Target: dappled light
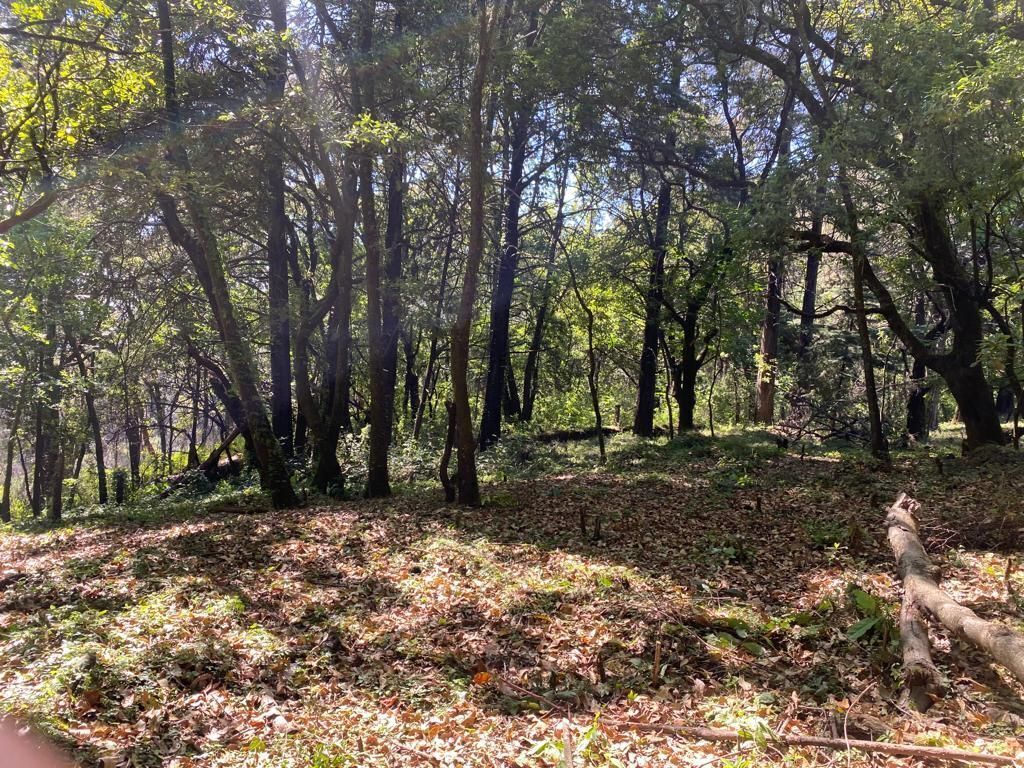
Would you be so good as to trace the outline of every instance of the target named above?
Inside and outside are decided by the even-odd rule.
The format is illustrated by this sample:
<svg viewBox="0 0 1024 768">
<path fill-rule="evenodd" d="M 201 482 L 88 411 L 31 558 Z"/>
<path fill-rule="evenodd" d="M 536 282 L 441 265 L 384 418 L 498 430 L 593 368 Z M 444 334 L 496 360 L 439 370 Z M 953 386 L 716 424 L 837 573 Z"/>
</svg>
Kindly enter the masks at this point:
<svg viewBox="0 0 1024 768">
<path fill-rule="evenodd" d="M 66 760 L 83 768 L 315 768 L 505 766 L 520 768 L 725 768 L 1024 763 L 1024 385 L 1024 4 L 1019 0 L 457 0 L 14 0 L 0 3 L 0 768 Z"/>
</svg>

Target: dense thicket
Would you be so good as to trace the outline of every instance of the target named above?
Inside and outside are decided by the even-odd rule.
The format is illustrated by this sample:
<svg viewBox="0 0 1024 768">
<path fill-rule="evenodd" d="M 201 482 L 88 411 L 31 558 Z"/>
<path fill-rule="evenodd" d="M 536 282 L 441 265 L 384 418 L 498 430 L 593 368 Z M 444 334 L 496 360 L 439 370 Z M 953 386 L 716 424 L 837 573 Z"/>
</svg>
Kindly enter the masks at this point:
<svg viewBox="0 0 1024 768">
<path fill-rule="evenodd" d="M 2 517 L 18 506 L 57 518 L 68 502 L 106 502 L 153 478 L 210 482 L 248 462 L 275 505 L 293 505 L 298 482 L 321 491 L 387 496 L 397 480 L 389 459 L 416 443 L 442 463 L 443 482 L 466 504 L 480 503 L 475 457 L 508 434 L 613 425 L 645 436 L 748 422 L 771 424 L 788 436 L 862 440 L 883 461 L 892 442 L 922 441 L 940 420 L 960 420 L 967 449 L 1006 442 L 1002 421 L 1018 418 L 1024 397 L 1017 372 L 1024 319 L 1024 77 L 1024 15 L 1011 0 L 849 2 L 668 0 L 480 0 L 468 5 L 417 0 L 24 1 L 6 4 L 0 20 L 0 257 L 0 416 L 4 429 Z"/>
</svg>

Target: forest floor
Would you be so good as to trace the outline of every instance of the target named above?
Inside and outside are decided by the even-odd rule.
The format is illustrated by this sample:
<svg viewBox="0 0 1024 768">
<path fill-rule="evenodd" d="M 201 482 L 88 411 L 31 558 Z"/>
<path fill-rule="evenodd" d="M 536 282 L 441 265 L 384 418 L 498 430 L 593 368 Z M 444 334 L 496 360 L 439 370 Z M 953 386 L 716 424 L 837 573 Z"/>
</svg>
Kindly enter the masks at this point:
<svg viewBox="0 0 1024 768">
<path fill-rule="evenodd" d="M 765 730 L 949 746 L 1024 757 L 1023 688 L 972 649 L 933 629 L 936 660 L 949 685 L 945 697 L 923 716 L 899 701 L 898 589 L 882 523 L 885 507 L 903 490 L 922 501 L 922 534 L 951 594 L 983 615 L 1023 628 L 1024 568 L 1006 578 L 1007 560 L 1024 533 L 1024 460 L 1003 452 L 984 463 L 949 456 L 939 473 L 935 448 L 898 456 L 893 468 L 880 471 L 855 453 L 780 451 L 766 434 L 744 434 L 713 441 L 703 438 L 647 443 L 616 436 L 605 468 L 595 469 L 593 443 L 542 446 L 522 441 L 495 458 L 516 466 L 485 487 L 486 508 L 466 511 L 440 502 L 440 490 L 427 484 L 400 486 L 394 500 L 325 502 L 292 512 L 256 512 L 228 497 L 74 516 L 61 528 L 15 528 L 0 532 L 0 708 L 30 721 L 87 765 L 114 766 L 600 766 L 911 765 L 912 760 L 779 747 Z M 629 729 L 624 720 L 726 727 L 761 736 L 746 748 Z"/>
</svg>

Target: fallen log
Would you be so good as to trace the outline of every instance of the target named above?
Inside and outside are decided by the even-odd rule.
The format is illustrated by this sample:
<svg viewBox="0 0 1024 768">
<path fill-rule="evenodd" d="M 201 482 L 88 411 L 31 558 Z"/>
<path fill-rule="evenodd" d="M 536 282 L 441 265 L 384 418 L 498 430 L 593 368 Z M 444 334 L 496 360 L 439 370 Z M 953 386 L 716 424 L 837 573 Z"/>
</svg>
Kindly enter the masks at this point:
<svg viewBox="0 0 1024 768">
<path fill-rule="evenodd" d="M 1014 765 L 1014 757 L 973 752 L 951 748 L 848 739 L 822 737 L 797 734 L 773 734 L 766 740 L 772 743 L 797 747 L 801 746 L 816 747 L 837 750 L 856 750 L 865 752 L 926 759 L 994 765 Z M 601 720 L 604 725 L 628 728 L 640 731 L 673 734 L 708 741 L 740 743 L 754 741 L 752 735 L 730 730 L 705 727 L 622 721 Z"/>
<path fill-rule="evenodd" d="M 942 679 L 931 658 L 927 625 L 915 599 L 905 591 L 900 613 L 899 627 L 903 658 L 904 683 L 909 701 L 918 712 L 926 712 L 942 692 Z"/>
<path fill-rule="evenodd" d="M 221 461 L 221 456 L 229 450 L 231 444 L 241 433 L 236 425 L 219 445 L 195 469 L 176 474 L 167 478 L 168 486 L 160 495 L 161 498 L 166 498 L 192 476 L 195 471 L 201 472 L 210 482 L 215 482 L 223 478 L 239 473 L 242 466 L 232 460 L 229 451 L 225 461 Z"/>
<path fill-rule="evenodd" d="M 575 441 L 579 441 L 596 438 L 598 436 L 599 430 L 595 427 L 591 427 L 584 429 L 568 429 L 539 434 L 534 437 L 535 441 L 541 443 L 551 443 L 558 442 L 562 443 Z M 620 433 L 620 429 L 613 427 L 603 427 L 600 431 L 605 437 L 611 437 Z"/>
<path fill-rule="evenodd" d="M 959 604 L 937 585 L 939 573 L 925 551 L 918 534 L 915 512 L 920 508 L 918 502 L 901 492 L 893 506 L 889 508 L 885 522 L 889 543 L 895 555 L 898 571 L 904 585 L 904 602 L 927 612 L 953 633 L 985 651 L 1019 680 L 1024 682 L 1024 636 L 1000 624 L 982 619 L 969 609 Z M 925 630 L 922 626 L 911 626 L 912 662 L 917 664 L 915 674 L 925 672 L 920 633 Z M 923 638 L 925 656 L 930 664 L 930 657 L 927 653 L 927 634 Z M 907 662 L 907 648 L 904 644 L 904 661 Z"/>
</svg>

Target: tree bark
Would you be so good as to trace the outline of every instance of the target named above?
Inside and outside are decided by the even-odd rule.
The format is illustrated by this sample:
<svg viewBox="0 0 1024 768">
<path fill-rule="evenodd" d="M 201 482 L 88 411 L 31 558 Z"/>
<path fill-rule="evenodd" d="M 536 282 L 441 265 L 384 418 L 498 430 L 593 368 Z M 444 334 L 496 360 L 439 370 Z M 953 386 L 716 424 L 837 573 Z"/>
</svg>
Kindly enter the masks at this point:
<svg viewBox="0 0 1024 768">
<path fill-rule="evenodd" d="M 486 0 L 477 0 L 476 11 L 478 18 L 478 53 L 469 98 L 470 220 L 469 243 L 460 300 L 451 338 L 451 372 L 454 400 L 458 457 L 458 499 L 461 504 L 478 507 L 481 501 L 475 457 L 476 443 L 474 438 L 469 393 L 468 375 L 471 326 L 484 245 L 485 189 L 486 166 L 484 160 L 483 98 L 491 54 L 490 28 Z"/>
<path fill-rule="evenodd" d="M 907 405 L 907 433 L 919 442 L 927 439 L 929 430 L 926 396 L 930 388 L 926 385 L 927 367 L 922 360 L 912 357 L 911 379 Z M 924 295 L 919 295 L 915 302 L 915 325 L 919 328 L 924 326 L 927 321 Z"/>
<path fill-rule="evenodd" d="M 385 370 L 386 351 L 382 323 L 382 286 L 381 253 L 372 182 L 372 162 L 368 156 L 359 161 L 359 178 L 363 236 L 366 253 L 366 285 L 367 301 L 369 389 L 370 393 L 370 429 L 368 469 L 366 495 L 371 498 L 390 496 L 388 459 L 391 433 L 389 425 L 387 384 L 389 379 Z"/>
<path fill-rule="evenodd" d="M 11 522 L 11 491 L 13 475 L 13 463 L 16 443 L 26 392 L 22 385 L 15 407 L 15 410 L 9 425 L 9 433 L 6 448 L 2 497 L 0 497 L 0 522 Z"/>
<path fill-rule="evenodd" d="M 968 641 L 988 653 L 1019 680 L 1024 682 L 1024 636 L 1002 625 L 981 619 L 972 611 L 959 604 L 937 586 L 938 570 L 932 563 L 920 541 L 915 515 L 920 506 L 915 500 L 901 493 L 893 506 L 889 508 L 885 522 L 889 543 L 894 553 L 899 574 L 904 586 L 904 599 L 926 611 L 957 636 Z"/>
<path fill-rule="evenodd" d="M 268 198 L 268 238 L 267 242 L 271 391 L 270 405 L 272 429 L 286 457 L 293 453 L 293 416 L 292 412 L 288 261 L 287 241 L 288 219 L 285 204 L 286 192 L 280 119 L 275 113 L 272 117 L 273 125 L 266 145 L 266 171 Z M 275 48 L 266 77 L 269 107 L 273 110 L 278 109 L 284 96 L 287 73 L 287 59 L 283 47 L 283 38 L 288 32 L 286 4 L 284 0 L 269 0 L 269 9 L 275 37 Z"/>
<path fill-rule="evenodd" d="M 457 491 L 456 484 L 452 482 L 449 472 L 450 461 L 456 437 L 456 424 L 455 407 L 453 401 L 446 401 L 445 406 L 447 417 L 447 423 L 445 440 L 439 468 L 439 478 L 445 494 L 445 501 L 450 503 L 456 501 Z"/>
<path fill-rule="evenodd" d="M 633 427 L 634 435 L 651 438 L 654 434 L 654 415 L 656 400 L 656 383 L 658 363 L 658 347 L 661 331 L 661 318 L 664 288 L 665 265 L 668 237 L 668 227 L 671 210 L 671 188 L 667 182 L 662 181 L 659 188 L 655 227 L 649 270 L 649 282 L 645 300 L 645 318 L 643 342 L 640 358 L 637 401 Z"/>
<path fill-rule="evenodd" d="M 768 272 L 764 314 L 762 324 L 756 390 L 754 419 L 756 423 L 774 424 L 775 388 L 783 273 L 783 262 L 781 257 L 774 257 L 768 260 Z"/>
<path fill-rule="evenodd" d="M 357 173 L 353 160 L 346 157 L 342 162 L 340 179 L 336 175 L 328 153 L 316 129 L 317 155 L 335 220 L 335 235 L 330 254 L 333 272 L 333 303 L 327 338 L 328 359 L 324 384 L 323 419 L 316 412 L 311 397 L 305 410 L 307 422 L 316 442 L 315 455 L 314 486 L 322 492 L 343 480 L 337 454 L 341 432 L 351 428 L 351 418 L 349 413 L 352 294 L 352 270 L 355 221 L 358 209 Z M 296 364 L 300 353 L 307 355 L 306 343 L 312 331 L 311 325 L 306 331 L 304 339 L 296 344 Z M 301 374 L 296 366 L 296 389 L 298 393 L 300 379 L 309 388 L 308 372 Z"/>
<path fill-rule="evenodd" d="M 126 406 L 125 419 L 125 433 L 128 451 L 130 474 L 133 488 L 141 484 L 141 469 L 142 437 L 137 413 L 130 402 Z"/>
<path fill-rule="evenodd" d="M 874 369 L 874 360 L 864 298 L 864 263 L 866 256 L 861 252 L 854 255 L 854 291 L 857 329 L 861 349 L 866 398 L 869 418 L 872 455 L 878 460 L 888 463 L 890 459 L 887 441 L 884 435 Z"/>
<path fill-rule="evenodd" d="M 801 306 L 801 316 L 797 354 L 798 360 L 805 370 L 804 377 L 809 371 L 807 361 L 813 339 L 817 292 L 818 275 L 821 259 L 821 250 L 813 247 L 808 251 L 805 269 L 804 287 Z M 820 237 L 822 226 L 822 220 L 821 216 L 816 216 L 811 230 Z M 801 383 L 801 388 L 806 387 L 806 381 Z"/>
<path fill-rule="evenodd" d="M 38 356 L 39 388 L 36 412 L 34 461 L 33 468 L 33 491 L 31 497 L 31 506 L 34 517 L 41 514 L 46 504 L 47 492 L 52 489 L 51 475 L 53 468 L 52 461 L 54 456 L 53 447 L 58 438 L 59 420 L 60 381 L 55 362 L 57 328 L 56 315 L 58 308 L 56 300 L 51 294 L 47 299 L 45 310 L 50 316 L 44 339 L 40 345 Z"/>
<path fill-rule="evenodd" d="M 52 471 L 51 480 L 52 484 L 48 514 L 48 520 L 52 523 L 57 523 L 61 521 L 63 509 L 63 485 L 65 465 L 65 455 L 63 449 L 58 447 L 52 461 Z"/>
<path fill-rule="evenodd" d="M 395 395 L 397 387 L 398 361 L 398 345 L 401 332 L 400 297 L 399 292 L 402 276 L 404 256 L 406 245 L 404 238 L 404 220 L 405 164 L 400 156 L 392 158 L 387 180 L 387 216 L 385 234 L 385 244 L 386 260 L 384 268 L 381 305 L 384 352 L 383 363 L 385 382 L 385 398 L 386 434 L 389 445 L 393 440 L 395 416 Z"/>
<path fill-rule="evenodd" d="M 98 490 L 98 504 L 105 505 L 108 501 L 107 481 L 102 431 L 95 403 L 95 393 L 91 376 L 90 376 L 80 344 L 69 336 L 72 350 L 76 360 L 80 375 L 84 383 L 84 397 L 89 425 L 93 441 Z"/>
<path fill-rule="evenodd" d="M 532 112 L 525 109 L 516 112 L 512 120 L 510 140 L 511 152 L 508 175 L 505 187 L 504 241 L 500 256 L 490 310 L 490 336 L 488 346 L 488 365 L 480 432 L 480 446 L 483 451 L 500 438 L 502 423 L 502 406 L 508 383 L 508 368 L 510 357 L 510 326 L 511 306 L 518 263 L 520 239 L 520 214 L 522 194 L 525 188 L 524 173 Z"/>
<path fill-rule="evenodd" d="M 684 316 L 683 333 L 683 348 L 682 357 L 679 363 L 678 384 L 676 393 L 679 432 L 694 430 L 694 416 L 697 398 L 696 393 L 697 376 L 702 362 L 697 350 L 698 337 L 697 330 L 698 315 L 700 307 L 689 302 Z"/>
</svg>

